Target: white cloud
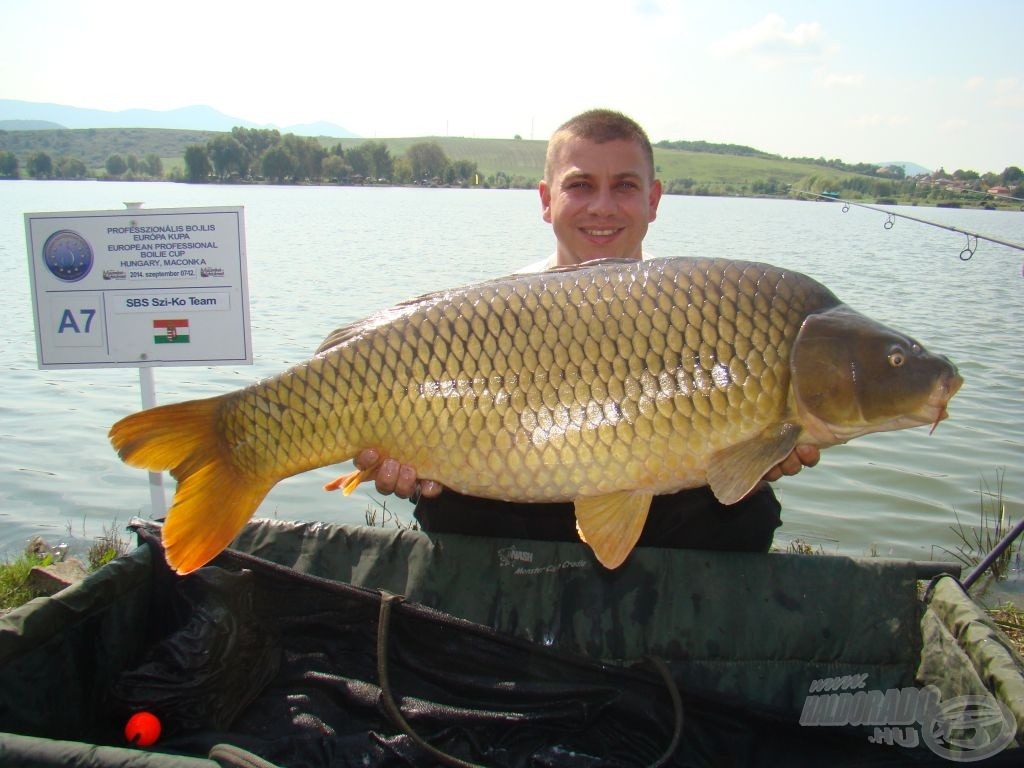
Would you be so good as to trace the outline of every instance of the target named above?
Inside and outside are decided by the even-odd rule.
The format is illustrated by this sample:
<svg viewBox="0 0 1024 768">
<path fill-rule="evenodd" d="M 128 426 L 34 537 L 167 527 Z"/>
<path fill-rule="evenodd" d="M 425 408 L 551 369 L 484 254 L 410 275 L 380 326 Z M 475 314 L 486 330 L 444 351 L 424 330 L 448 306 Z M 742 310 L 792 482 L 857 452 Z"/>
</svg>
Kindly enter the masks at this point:
<svg viewBox="0 0 1024 768">
<path fill-rule="evenodd" d="M 884 115 L 875 113 L 875 114 L 862 115 L 854 119 L 854 125 L 863 128 L 885 127 L 894 128 L 909 125 L 911 121 L 908 116 L 896 114 Z"/>
<path fill-rule="evenodd" d="M 784 18 L 776 14 L 770 14 L 753 25 L 731 32 L 710 44 L 710 51 L 718 57 L 727 58 L 748 56 L 765 63 L 775 63 L 819 58 L 830 50 L 819 22 L 798 23 L 789 29 Z"/>
<path fill-rule="evenodd" d="M 1024 107 L 1024 86 L 1017 78 L 1009 77 L 996 81 L 995 86 L 995 95 L 991 103 L 992 106 L 1004 108 L 1019 108 Z"/>
<path fill-rule="evenodd" d="M 822 82 L 827 87 L 859 87 L 864 84 L 865 78 L 863 74 L 859 73 L 844 74 L 836 73 L 832 73 L 825 76 Z"/>
</svg>

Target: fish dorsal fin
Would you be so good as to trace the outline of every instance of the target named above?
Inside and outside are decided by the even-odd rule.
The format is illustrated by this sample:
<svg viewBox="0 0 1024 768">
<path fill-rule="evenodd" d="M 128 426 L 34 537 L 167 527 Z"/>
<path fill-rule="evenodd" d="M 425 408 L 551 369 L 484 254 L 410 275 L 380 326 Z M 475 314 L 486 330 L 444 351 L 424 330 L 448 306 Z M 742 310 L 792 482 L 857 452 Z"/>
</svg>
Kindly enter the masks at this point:
<svg viewBox="0 0 1024 768">
<path fill-rule="evenodd" d="M 633 491 L 621 491 L 600 496 L 576 498 L 575 503 L 577 530 L 581 540 L 588 544 L 601 564 L 608 569 L 618 568 L 633 549 L 642 532 L 649 511 L 652 494 Z"/>
<path fill-rule="evenodd" d="M 589 260 L 577 264 L 565 265 L 559 265 L 548 268 L 542 272 L 547 274 L 572 272 L 587 269 L 615 266 L 633 266 L 642 264 L 639 259 L 622 257 L 605 257 L 605 258 Z"/>
<path fill-rule="evenodd" d="M 367 317 L 336 329 L 328 335 L 316 350 L 314 354 L 322 354 L 349 341 L 373 327 L 392 321 L 398 316 L 425 304 L 449 298 L 461 289 L 455 288 L 430 292 L 401 302 L 388 309 L 379 311 Z M 539 272 L 516 273 L 480 282 L 472 286 L 465 286 L 479 291 L 490 285 L 496 285 L 519 279 L 534 280 L 552 273 L 574 272 L 586 269 L 614 266 L 632 266 L 641 264 L 640 260 L 629 258 L 610 257 L 588 261 L 574 265 L 555 267 Z"/>
<path fill-rule="evenodd" d="M 707 474 L 708 483 L 717 499 L 724 504 L 735 504 L 756 487 L 768 470 L 780 461 L 794 449 L 801 430 L 798 425 L 786 422 L 767 429 L 759 436 L 717 452 L 712 458 Z"/>
<path fill-rule="evenodd" d="M 315 351 L 315 354 L 320 354 L 340 345 L 359 334 L 364 329 L 364 323 L 355 323 L 350 325 L 344 326 L 336 329 L 329 334 Z"/>
</svg>

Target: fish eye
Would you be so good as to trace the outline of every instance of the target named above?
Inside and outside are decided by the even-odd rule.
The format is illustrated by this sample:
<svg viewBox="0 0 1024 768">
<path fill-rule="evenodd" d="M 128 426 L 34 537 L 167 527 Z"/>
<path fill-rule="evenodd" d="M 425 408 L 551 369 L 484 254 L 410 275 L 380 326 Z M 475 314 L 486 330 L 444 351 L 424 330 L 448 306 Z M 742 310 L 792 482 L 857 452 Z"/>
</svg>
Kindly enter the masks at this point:
<svg viewBox="0 0 1024 768">
<path fill-rule="evenodd" d="M 890 350 L 888 357 L 888 361 L 891 367 L 896 368 L 902 367 L 906 361 L 906 355 L 904 351 L 901 347 L 895 347 Z"/>
</svg>

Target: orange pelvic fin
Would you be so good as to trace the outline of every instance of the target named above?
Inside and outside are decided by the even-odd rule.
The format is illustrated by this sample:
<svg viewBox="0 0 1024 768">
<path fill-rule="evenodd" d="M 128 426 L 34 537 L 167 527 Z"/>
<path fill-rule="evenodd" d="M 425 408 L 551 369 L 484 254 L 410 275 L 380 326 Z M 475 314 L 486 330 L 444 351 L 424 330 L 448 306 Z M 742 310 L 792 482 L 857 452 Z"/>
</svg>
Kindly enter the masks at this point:
<svg viewBox="0 0 1024 768">
<path fill-rule="evenodd" d="M 349 495 L 363 482 L 373 478 L 383 459 L 378 459 L 374 464 L 364 469 L 344 474 L 325 484 L 323 487 L 325 491 L 333 491 L 341 489 L 344 495 Z"/>
<path fill-rule="evenodd" d="M 122 419 L 111 428 L 109 438 L 125 463 L 153 471 L 169 470 L 178 483 L 173 503 L 162 531 L 162 537 L 168 563 L 178 574 L 186 574 L 206 564 L 230 544 L 276 481 L 243 476 L 233 461 L 217 429 L 220 398 L 209 398 L 147 409 Z"/>
</svg>

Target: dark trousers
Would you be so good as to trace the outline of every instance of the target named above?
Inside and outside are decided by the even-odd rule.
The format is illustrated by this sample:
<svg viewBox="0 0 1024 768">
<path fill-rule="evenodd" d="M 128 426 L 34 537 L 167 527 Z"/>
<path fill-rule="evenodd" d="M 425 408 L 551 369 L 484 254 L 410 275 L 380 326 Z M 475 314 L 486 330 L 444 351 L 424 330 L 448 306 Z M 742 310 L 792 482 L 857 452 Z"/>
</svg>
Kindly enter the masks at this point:
<svg viewBox="0 0 1024 768">
<path fill-rule="evenodd" d="M 770 548 L 776 528 L 781 525 L 780 506 L 770 486 L 766 484 L 734 505 L 721 505 L 707 487 L 685 490 L 672 494 L 654 497 L 638 546 L 655 546 L 685 549 L 764 552 Z M 446 488 L 439 497 L 420 500 L 416 505 L 415 516 L 423 530 L 429 532 L 554 541 L 578 541 L 572 503 L 551 503 L 535 504 L 498 501 L 461 495 Z"/>
</svg>

